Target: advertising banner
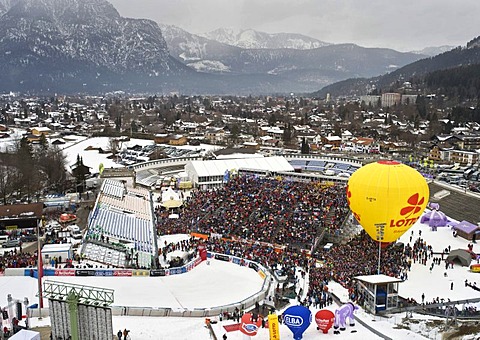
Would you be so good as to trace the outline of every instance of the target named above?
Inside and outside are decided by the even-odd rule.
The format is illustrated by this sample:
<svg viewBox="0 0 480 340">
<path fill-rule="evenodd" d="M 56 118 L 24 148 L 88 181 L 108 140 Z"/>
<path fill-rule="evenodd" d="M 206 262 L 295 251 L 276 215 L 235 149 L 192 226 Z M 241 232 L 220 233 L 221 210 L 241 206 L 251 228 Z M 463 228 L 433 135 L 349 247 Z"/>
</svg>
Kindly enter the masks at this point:
<svg viewBox="0 0 480 340">
<path fill-rule="evenodd" d="M 114 276 L 124 277 L 128 277 L 132 276 L 132 270 L 115 270 L 113 273 Z"/>
<path fill-rule="evenodd" d="M 74 269 L 56 269 L 55 272 L 54 276 L 75 276 L 76 274 L 76 270 Z"/>
<path fill-rule="evenodd" d="M 199 257 L 198 256 L 195 260 L 190 262 L 185 266 L 187 271 L 189 271 L 196 267 L 196 266 L 202 262 L 202 259 Z"/>
<path fill-rule="evenodd" d="M 95 272 L 95 276 L 113 276 L 113 270 L 96 270 Z"/>
<path fill-rule="evenodd" d="M 95 270 L 83 269 L 77 269 L 75 272 L 75 276 L 95 276 Z"/>
<path fill-rule="evenodd" d="M 54 276 L 55 274 L 55 270 L 53 269 L 43 269 L 43 276 Z"/>
<path fill-rule="evenodd" d="M 279 328 L 278 315 L 274 314 L 269 314 L 268 317 L 268 325 L 270 337 L 270 340 L 280 340 L 280 333 Z"/>
<path fill-rule="evenodd" d="M 230 260 L 229 256 L 221 254 L 215 254 L 215 257 L 214 258 L 218 260 L 229 262 Z"/>
<path fill-rule="evenodd" d="M 132 276 L 149 276 L 150 274 L 151 273 L 147 270 L 132 270 Z"/>
<path fill-rule="evenodd" d="M 153 269 L 155 270 L 150 270 L 150 276 L 154 277 L 159 276 L 164 276 L 166 275 L 166 271 L 163 269 Z"/>
<path fill-rule="evenodd" d="M 256 263 L 252 262 L 250 262 L 248 266 L 256 271 L 260 270 L 259 269 L 258 265 Z"/>
<path fill-rule="evenodd" d="M 178 268 L 171 268 L 168 270 L 169 272 L 170 273 L 166 275 L 176 275 L 184 273 L 187 271 L 185 267 L 180 267 Z"/>
<path fill-rule="evenodd" d="M 244 263 L 243 259 L 236 257 L 232 257 L 231 260 L 231 262 L 238 265 L 242 265 L 243 261 Z"/>
</svg>

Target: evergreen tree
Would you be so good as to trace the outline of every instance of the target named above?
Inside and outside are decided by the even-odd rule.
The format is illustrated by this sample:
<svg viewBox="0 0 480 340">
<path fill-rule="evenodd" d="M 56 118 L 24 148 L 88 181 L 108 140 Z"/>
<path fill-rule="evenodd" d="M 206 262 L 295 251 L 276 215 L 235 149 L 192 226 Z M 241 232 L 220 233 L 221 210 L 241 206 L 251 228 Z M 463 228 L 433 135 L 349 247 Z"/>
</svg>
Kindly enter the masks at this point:
<svg viewBox="0 0 480 340">
<path fill-rule="evenodd" d="M 290 123 L 288 123 L 284 129 L 283 138 L 283 140 L 285 144 L 289 144 L 291 142 L 292 136 L 292 127 Z"/>
<path fill-rule="evenodd" d="M 134 119 L 133 121 L 132 119 L 131 124 L 131 132 L 133 133 L 137 133 L 138 131 L 138 127 Z"/>
<path fill-rule="evenodd" d="M 121 115 L 118 115 L 116 119 L 115 120 L 115 130 L 116 132 L 120 132 L 122 123 Z"/>
<path fill-rule="evenodd" d="M 76 181 L 76 186 L 77 190 L 79 193 L 83 193 L 85 188 L 85 183 L 87 172 L 88 174 L 87 169 L 84 165 L 83 163 L 83 159 L 78 154 L 77 156 L 77 160 L 75 164 L 74 174 Z"/>
<path fill-rule="evenodd" d="M 272 113 L 269 118 L 268 120 L 269 126 L 275 126 L 277 119 L 274 113 Z"/>
<path fill-rule="evenodd" d="M 303 138 L 301 146 L 301 154 L 309 154 L 310 150 L 309 144 L 307 143 L 306 138 Z"/>
<path fill-rule="evenodd" d="M 17 147 L 17 160 L 18 174 L 19 172 L 17 187 L 21 190 L 19 191 L 26 193 L 30 197 L 33 192 L 35 192 L 40 183 L 37 181 L 38 177 L 38 173 L 36 170 L 33 149 L 30 143 L 24 136 Z"/>
<path fill-rule="evenodd" d="M 418 114 L 421 118 L 426 118 L 427 114 L 427 111 L 425 97 L 423 96 L 417 96 L 416 102 L 416 106 Z"/>
<path fill-rule="evenodd" d="M 47 150 L 49 145 L 48 144 L 45 134 L 42 133 L 40 136 L 39 142 L 41 149 L 46 150 Z"/>
</svg>

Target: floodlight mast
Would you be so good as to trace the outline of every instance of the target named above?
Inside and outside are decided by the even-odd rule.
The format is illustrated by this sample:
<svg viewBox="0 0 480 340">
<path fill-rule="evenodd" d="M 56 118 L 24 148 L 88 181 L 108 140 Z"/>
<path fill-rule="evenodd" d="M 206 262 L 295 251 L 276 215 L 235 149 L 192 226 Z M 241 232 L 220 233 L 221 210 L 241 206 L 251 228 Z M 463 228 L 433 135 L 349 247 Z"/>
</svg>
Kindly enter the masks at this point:
<svg viewBox="0 0 480 340">
<path fill-rule="evenodd" d="M 37 228 L 36 233 L 37 231 L 37 274 L 38 288 L 39 304 L 38 302 L 39 313 L 38 320 L 42 320 L 43 297 L 42 287 L 43 265 L 41 253 L 40 231 L 40 223 L 42 223 L 43 217 L 41 220 L 37 222 Z"/>
</svg>

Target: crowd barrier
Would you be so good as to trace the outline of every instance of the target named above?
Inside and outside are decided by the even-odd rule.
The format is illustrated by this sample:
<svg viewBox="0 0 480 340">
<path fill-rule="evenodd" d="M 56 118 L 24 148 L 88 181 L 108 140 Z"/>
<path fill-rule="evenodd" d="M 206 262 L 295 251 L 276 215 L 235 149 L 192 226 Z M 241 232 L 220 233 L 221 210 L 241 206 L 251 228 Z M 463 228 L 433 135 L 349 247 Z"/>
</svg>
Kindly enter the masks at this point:
<svg viewBox="0 0 480 340">
<path fill-rule="evenodd" d="M 252 307 L 257 303 L 261 303 L 267 296 L 270 288 L 271 280 L 271 276 L 268 270 L 262 265 L 254 261 L 234 256 L 211 252 L 207 252 L 207 260 L 212 259 L 223 261 L 250 268 L 258 273 L 263 280 L 263 285 L 259 291 L 244 299 L 227 305 L 218 306 L 207 308 L 198 308 L 190 309 L 186 308 L 176 309 L 164 307 L 142 307 L 120 306 L 112 306 L 112 314 L 118 316 L 118 315 L 137 316 L 156 316 L 163 317 L 167 316 L 186 317 L 202 317 L 217 316 L 223 312 L 233 313 L 236 308 L 240 310 L 247 310 Z M 181 267 L 165 269 L 153 269 L 149 270 L 137 269 L 133 269 L 75 268 L 64 268 L 60 269 L 46 268 L 43 271 L 43 276 L 115 276 L 120 277 L 143 276 L 150 276 L 154 277 L 176 275 L 182 274 L 191 270 L 203 261 L 198 257 Z M 7 268 L 4 275 L 11 276 L 26 276 L 37 277 L 37 268 Z M 38 316 L 38 309 L 32 309 L 28 312 L 34 317 Z M 42 316 L 49 316 L 49 310 L 45 307 L 42 311 Z"/>
</svg>

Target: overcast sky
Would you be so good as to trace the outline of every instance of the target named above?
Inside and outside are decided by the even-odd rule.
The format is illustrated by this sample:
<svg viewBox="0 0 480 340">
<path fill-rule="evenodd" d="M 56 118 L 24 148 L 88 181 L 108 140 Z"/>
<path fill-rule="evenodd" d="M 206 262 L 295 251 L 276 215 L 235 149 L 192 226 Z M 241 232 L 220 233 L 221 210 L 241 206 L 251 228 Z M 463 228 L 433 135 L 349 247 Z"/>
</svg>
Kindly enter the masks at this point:
<svg viewBox="0 0 480 340">
<path fill-rule="evenodd" d="M 480 0 L 296 0 L 113 0 L 109 0 L 124 17 L 147 18 L 165 24 L 176 25 L 192 33 L 203 33 L 222 27 L 241 29 L 249 28 L 270 33 L 288 32 L 304 34 L 326 42 L 337 43 L 351 42 L 366 47 L 386 47 L 404 51 L 417 50 L 425 47 L 447 45 L 460 46 L 480 34 Z"/>
</svg>

